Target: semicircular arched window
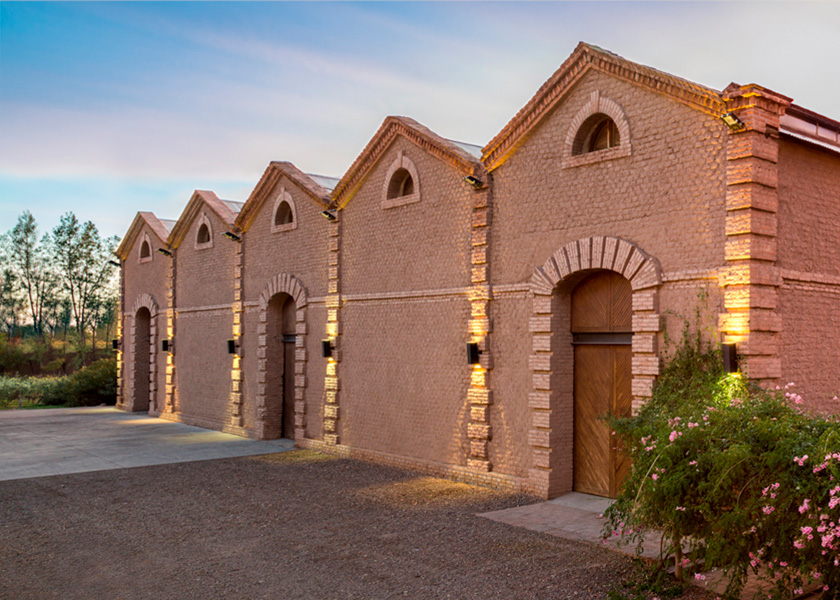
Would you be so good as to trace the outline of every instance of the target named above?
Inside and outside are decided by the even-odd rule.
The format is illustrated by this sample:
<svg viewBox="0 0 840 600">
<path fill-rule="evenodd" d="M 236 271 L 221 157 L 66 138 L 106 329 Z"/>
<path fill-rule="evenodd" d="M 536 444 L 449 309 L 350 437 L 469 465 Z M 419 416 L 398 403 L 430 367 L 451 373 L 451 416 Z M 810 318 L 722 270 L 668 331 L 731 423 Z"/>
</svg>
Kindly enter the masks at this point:
<svg viewBox="0 0 840 600">
<path fill-rule="evenodd" d="M 414 193 L 414 182 L 410 172 L 404 168 L 398 168 L 393 174 L 390 180 L 388 188 L 387 199 L 393 199 L 408 196 Z"/>
<path fill-rule="evenodd" d="M 615 122 L 608 115 L 598 113 L 591 116 L 584 121 L 576 134 L 572 149 L 572 155 L 578 155 L 617 147 L 621 144 L 619 130 Z"/>
</svg>

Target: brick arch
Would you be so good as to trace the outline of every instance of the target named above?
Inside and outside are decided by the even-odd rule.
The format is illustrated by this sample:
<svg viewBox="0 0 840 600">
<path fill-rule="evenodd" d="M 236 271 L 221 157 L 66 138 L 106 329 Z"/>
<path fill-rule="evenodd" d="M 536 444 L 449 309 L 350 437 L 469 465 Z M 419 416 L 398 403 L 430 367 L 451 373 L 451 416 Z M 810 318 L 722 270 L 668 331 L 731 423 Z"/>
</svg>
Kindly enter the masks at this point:
<svg viewBox="0 0 840 600">
<path fill-rule="evenodd" d="M 530 324 L 533 352 L 529 362 L 532 378 L 532 389 L 529 396 L 531 421 L 528 439 L 531 447 L 532 462 L 528 488 L 545 497 L 552 497 L 572 490 L 571 438 L 572 416 L 571 405 L 572 377 L 570 369 L 553 373 L 558 361 L 552 361 L 552 335 L 560 334 L 552 330 L 552 324 L 562 320 L 562 314 L 555 315 L 556 306 L 552 299 L 559 285 L 575 275 L 586 271 L 609 270 L 620 274 L 630 282 L 633 293 L 632 391 L 634 412 L 638 410 L 651 395 L 654 380 L 659 371 L 657 336 L 660 329 L 660 316 L 658 312 L 658 291 L 662 281 L 661 269 L 658 260 L 650 256 L 634 243 L 617 237 L 595 236 L 573 241 L 560 248 L 536 269 L 530 281 L 533 306 Z M 565 450 L 568 459 L 563 463 L 556 457 Z"/>
<path fill-rule="evenodd" d="M 411 159 L 406 156 L 402 150 L 388 168 L 383 183 L 381 208 L 391 208 L 419 201 L 420 199 L 420 178 L 416 167 Z M 412 193 L 408 195 L 388 199 L 388 191 L 394 174 L 401 169 L 408 171 L 413 181 L 414 188 Z"/>
<path fill-rule="evenodd" d="M 307 359 L 306 346 L 306 309 L 308 302 L 308 293 L 306 288 L 294 275 L 281 273 L 271 279 L 260 294 L 259 303 L 258 343 L 257 347 L 258 365 L 258 380 L 256 397 L 257 407 L 256 429 L 258 437 L 265 438 L 270 432 L 267 428 L 267 409 L 266 402 L 267 338 L 268 305 L 272 297 L 279 293 L 286 293 L 295 301 L 296 317 L 295 367 L 295 435 L 296 441 L 304 438 L 305 414 L 304 392 L 306 386 L 305 367 Z"/>
<path fill-rule="evenodd" d="M 607 97 L 601 96 L 601 92 L 597 90 L 591 93 L 588 103 L 582 106 L 570 123 L 565 139 L 563 157 L 563 167 L 572 167 L 630 155 L 632 147 L 630 125 L 623 107 L 613 100 Z M 581 127 L 587 119 L 596 114 L 604 114 L 610 117 L 616 125 L 619 131 L 620 141 L 618 146 L 594 153 L 588 153 L 573 155 L 574 142 Z"/>
<path fill-rule="evenodd" d="M 157 316 L 160 309 L 154 297 L 147 293 L 143 293 L 138 296 L 132 306 L 129 316 L 131 323 L 129 330 L 129 346 L 133 352 L 136 347 L 136 314 L 142 308 L 147 308 L 150 313 L 150 349 L 149 364 L 150 373 L 149 396 L 149 411 L 153 412 L 158 409 L 155 404 L 158 378 L 157 374 L 156 345 L 158 340 L 157 335 Z M 135 390 L 135 372 L 134 359 L 128 363 L 128 388 L 129 405 L 125 407 L 129 410 L 134 410 L 135 400 L 134 394 Z"/>
</svg>

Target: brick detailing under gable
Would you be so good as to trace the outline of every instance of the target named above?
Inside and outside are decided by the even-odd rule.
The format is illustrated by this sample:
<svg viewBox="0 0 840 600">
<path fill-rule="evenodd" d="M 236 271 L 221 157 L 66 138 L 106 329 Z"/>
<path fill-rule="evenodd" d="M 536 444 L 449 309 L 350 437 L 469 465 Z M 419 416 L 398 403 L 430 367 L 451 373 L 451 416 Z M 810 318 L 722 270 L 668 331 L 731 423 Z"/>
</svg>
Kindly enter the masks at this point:
<svg viewBox="0 0 840 600">
<path fill-rule="evenodd" d="M 491 211 L 490 188 L 484 188 L 474 193 L 471 229 L 471 285 L 469 296 L 471 312 L 469 324 L 469 341 L 477 343 L 481 352 L 479 365 L 469 366 L 472 370 L 468 391 L 467 404 L 469 408 L 469 423 L 467 429 L 469 444 L 468 467 L 480 471 L 489 472 L 492 468 L 489 458 L 488 444 L 492 438 L 492 431 L 490 423 L 490 406 L 492 402 L 492 393 L 489 380 L 492 368 L 492 357 L 487 336 L 493 331 L 488 309 L 492 296 L 488 259 L 489 251 L 488 247 Z"/>
<path fill-rule="evenodd" d="M 123 334 L 125 327 L 125 322 L 126 316 L 124 312 L 125 306 L 125 269 L 122 265 L 119 271 L 119 289 L 117 309 L 116 314 L 120 316 L 117 320 L 115 333 L 117 341 L 116 362 L 117 371 L 116 408 L 126 411 L 125 401 L 127 391 L 122 387 L 127 383 L 125 379 L 124 364 L 123 365 L 125 354 Z"/>
<path fill-rule="evenodd" d="M 171 346 L 166 358 L 166 386 L 165 405 L 160 412 L 166 414 L 174 414 L 176 410 L 176 372 L 174 340 L 176 325 L 176 308 L 175 285 L 176 270 L 174 257 L 168 257 L 169 263 L 166 276 L 168 292 L 167 293 L 167 323 L 166 338 L 169 339 Z"/>
<path fill-rule="evenodd" d="M 620 274 L 630 281 L 633 292 L 633 313 L 632 404 L 634 413 L 651 397 L 653 381 L 660 371 L 656 340 L 661 321 L 658 309 L 658 289 L 662 282 L 661 269 L 657 260 L 649 256 L 636 245 L 620 238 L 596 236 L 575 241 L 560 248 L 540 267 L 536 269 L 530 281 L 533 309 L 529 328 L 533 337 L 533 353 L 529 361 L 532 374 L 533 388 L 529 396 L 531 423 L 528 438 L 532 451 L 532 462 L 527 489 L 543 497 L 552 497 L 572 489 L 572 461 L 560 461 L 555 457 L 564 452 L 570 456 L 572 440 L 572 404 L 559 398 L 572 392 L 571 373 L 554 374 L 553 368 L 568 361 L 553 360 L 551 337 L 565 332 L 553 331 L 563 319 L 554 313 L 552 298 L 559 283 L 577 272 L 596 269 L 610 270 Z M 562 384 L 563 390 L 551 389 Z"/>
<path fill-rule="evenodd" d="M 149 345 L 149 371 L 150 375 L 149 390 L 149 412 L 154 413 L 157 408 L 155 404 L 157 381 L 157 369 L 156 352 L 157 334 L 156 319 L 158 312 L 158 304 L 151 295 L 144 293 L 136 299 L 130 311 L 126 316 L 130 321 L 128 342 L 132 349 L 136 349 L 136 315 L 139 310 L 144 307 L 148 309 L 151 315 Z M 132 359 L 127 366 L 127 385 L 126 396 L 122 398 L 118 407 L 128 411 L 135 410 L 136 400 L 135 393 L 136 385 L 134 361 Z"/>
<path fill-rule="evenodd" d="M 741 357 L 743 370 L 750 379 L 774 385 L 781 376 L 781 362 L 778 350 L 781 321 L 776 311 L 781 278 L 776 265 L 777 251 L 778 174 L 779 128 L 780 115 L 790 103 L 790 99 L 754 85 L 740 86 L 732 84 L 724 91 L 727 109 L 737 115 L 745 125 L 742 129 L 729 131 L 727 138 L 725 256 L 727 264 L 722 280 L 725 312 L 720 315 L 719 328 L 725 342 L 734 342 Z"/>
<path fill-rule="evenodd" d="M 339 408 L 339 368 L 341 357 L 339 318 L 342 301 L 340 287 L 339 269 L 340 261 L 341 231 L 340 211 L 336 211 L 337 218 L 328 225 L 328 292 L 325 301 L 327 311 L 326 336 L 333 346 L 331 359 L 327 360 L 324 387 L 325 400 L 323 416 L 323 442 L 329 446 L 335 446 L 339 444 L 339 431 L 338 422 L 340 413 Z"/>
<path fill-rule="evenodd" d="M 232 337 L 237 351 L 232 355 L 231 376 L 227 421 L 234 428 L 241 428 L 244 424 L 242 409 L 243 395 L 242 391 L 243 377 L 241 352 L 242 320 L 244 308 L 242 292 L 243 256 L 242 243 L 236 243 L 234 259 L 234 301 L 232 306 L 233 316 Z"/>
<path fill-rule="evenodd" d="M 267 336 L 268 306 L 272 297 L 279 293 L 287 293 L 295 302 L 296 314 L 295 369 L 295 432 L 296 442 L 303 439 L 305 422 L 305 406 L 304 397 L 306 385 L 305 364 L 307 359 L 306 350 L 306 310 L 308 302 L 308 291 L 294 275 L 283 273 L 272 278 L 259 297 L 259 322 L 257 327 L 258 341 L 257 348 L 258 370 L 256 399 L 257 413 L 255 428 L 257 439 L 264 439 L 276 436 L 279 432 L 269 430 L 269 422 L 281 422 L 283 408 L 281 403 L 267 407 L 266 396 L 266 372 L 268 367 L 267 352 Z"/>
</svg>

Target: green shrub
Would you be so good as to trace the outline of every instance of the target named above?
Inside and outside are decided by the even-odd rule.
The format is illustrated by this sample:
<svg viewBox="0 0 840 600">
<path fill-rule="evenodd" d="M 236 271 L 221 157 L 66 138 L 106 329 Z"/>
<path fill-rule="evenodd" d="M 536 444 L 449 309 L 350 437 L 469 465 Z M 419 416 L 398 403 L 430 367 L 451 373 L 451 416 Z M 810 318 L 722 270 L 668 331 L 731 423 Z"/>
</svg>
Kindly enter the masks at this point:
<svg viewBox="0 0 840 600">
<path fill-rule="evenodd" d="M 47 406 L 95 406 L 103 403 L 113 405 L 116 401 L 116 361 L 112 359 L 102 359 L 66 377 L 0 377 L 0 408 L 16 407 L 20 398 L 26 403 L 39 404 Z"/>
<path fill-rule="evenodd" d="M 112 359 L 101 359 L 67 377 L 64 392 L 66 406 L 95 406 L 103 403 L 113 405 L 116 401 L 116 361 Z"/>
<path fill-rule="evenodd" d="M 56 377 L 0 377 L 0 408 L 12 408 L 17 407 L 19 403 L 49 405 L 53 404 L 60 405 L 64 401 L 54 401 L 58 394 L 57 390 L 63 386 L 62 378 Z"/>
<path fill-rule="evenodd" d="M 605 514 L 608 520 L 605 535 L 621 535 L 626 542 L 640 541 L 645 530 L 653 528 L 663 531 L 681 567 L 689 573 L 720 567 L 730 579 L 727 596 L 736 597 L 751 572 L 765 581 L 772 598 L 787 598 L 808 582 L 825 586 L 823 598 L 837 598 L 840 582 L 840 427 L 837 417 L 807 415 L 801 411 L 802 398 L 793 392 L 792 384 L 771 393 L 748 385 L 736 375 L 723 374 L 719 353 L 702 347 L 697 339 L 684 341 L 671 361 L 663 369 L 650 402 L 633 417 L 609 420 L 633 458 L 633 466 L 616 502 Z M 689 548 L 684 557 L 680 548 Z"/>
</svg>

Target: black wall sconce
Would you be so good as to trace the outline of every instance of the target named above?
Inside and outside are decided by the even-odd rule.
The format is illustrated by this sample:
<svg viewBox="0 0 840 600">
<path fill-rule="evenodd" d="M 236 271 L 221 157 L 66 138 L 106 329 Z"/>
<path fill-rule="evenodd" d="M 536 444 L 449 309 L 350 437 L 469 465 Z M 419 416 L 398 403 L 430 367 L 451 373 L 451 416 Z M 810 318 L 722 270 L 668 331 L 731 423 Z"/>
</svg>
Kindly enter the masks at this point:
<svg viewBox="0 0 840 600">
<path fill-rule="evenodd" d="M 334 347 L 332 340 L 328 339 L 321 340 L 322 354 L 322 358 L 332 358 Z"/>
<path fill-rule="evenodd" d="M 165 352 L 169 352 L 171 353 L 174 349 L 174 343 L 172 340 L 168 339 L 163 339 L 161 345 L 162 351 Z"/>
<path fill-rule="evenodd" d="M 241 237 L 238 235 L 232 232 L 227 231 L 223 233 L 223 236 L 234 242 L 241 242 Z"/>
<path fill-rule="evenodd" d="M 479 344 L 475 342 L 467 342 L 467 356 L 469 365 L 476 365 L 480 364 L 480 359 L 481 351 L 479 348 Z"/>
<path fill-rule="evenodd" d="M 484 186 L 484 182 L 480 179 L 471 175 L 463 177 L 463 181 L 475 189 L 480 189 Z"/>
<path fill-rule="evenodd" d="M 743 129 L 745 126 L 744 122 L 739 119 L 734 113 L 730 112 L 721 116 L 721 118 L 727 125 L 731 130 L 736 131 Z"/>
<path fill-rule="evenodd" d="M 119 350 L 120 346 L 120 340 L 116 338 L 112 340 L 112 349 L 117 350 Z"/>
<path fill-rule="evenodd" d="M 319 213 L 330 221 L 333 221 L 337 220 L 337 210 L 335 209 L 329 209 L 327 210 L 322 211 Z"/>
<path fill-rule="evenodd" d="M 157 248 L 157 252 L 163 255 L 168 257 L 172 257 L 172 252 L 166 249 L 162 248 Z"/>
<path fill-rule="evenodd" d="M 239 341 L 236 339 L 227 339 L 227 348 L 228 354 L 238 354 L 239 346 Z"/>
<path fill-rule="evenodd" d="M 725 343 L 721 345 L 724 371 L 727 373 L 736 373 L 739 367 L 735 343 Z"/>
</svg>

